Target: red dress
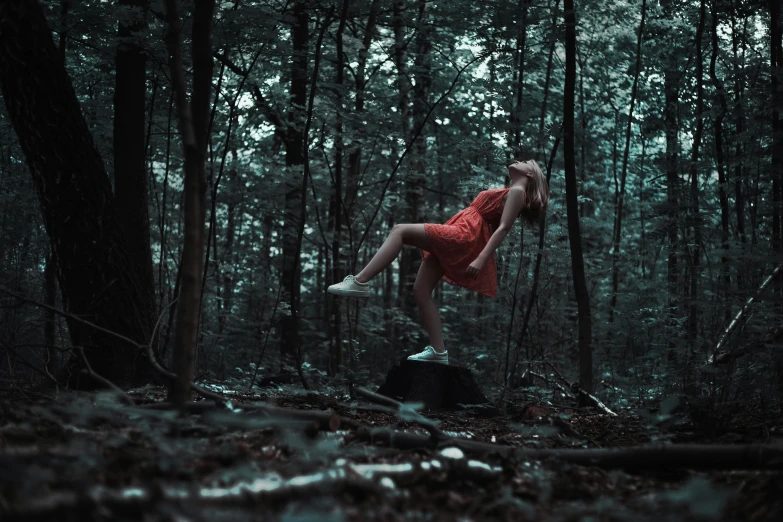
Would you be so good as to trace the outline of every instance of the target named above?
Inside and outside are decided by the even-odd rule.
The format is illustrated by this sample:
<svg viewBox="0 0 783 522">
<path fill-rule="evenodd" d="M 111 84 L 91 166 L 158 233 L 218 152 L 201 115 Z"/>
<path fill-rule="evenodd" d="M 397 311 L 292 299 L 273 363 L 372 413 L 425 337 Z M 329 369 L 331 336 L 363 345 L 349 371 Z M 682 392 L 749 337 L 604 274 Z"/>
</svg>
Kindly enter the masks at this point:
<svg viewBox="0 0 783 522">
<path fill-rule="evenodd" d="M 468 267 L 484 249 L 492 233 L 491 226 L 494 230 L 499 224 L 503 209 L 503 199 L 509 188 L 493 189 L 480 192 L 470 206 L 456 214 L 444 224 L 435 224 L 425 223 L 425 231 L 432 246 L 432 253 L 423 251 L 424 260 L 433 253 L 445 271 L 443 278 L 447 283 L 464 287 L 490 297 L 495 297 L 497 293 L 497 282 L 495 258 L 494 252 L 474 280 L 467 278 L 465 273 Z"/>
</svg>

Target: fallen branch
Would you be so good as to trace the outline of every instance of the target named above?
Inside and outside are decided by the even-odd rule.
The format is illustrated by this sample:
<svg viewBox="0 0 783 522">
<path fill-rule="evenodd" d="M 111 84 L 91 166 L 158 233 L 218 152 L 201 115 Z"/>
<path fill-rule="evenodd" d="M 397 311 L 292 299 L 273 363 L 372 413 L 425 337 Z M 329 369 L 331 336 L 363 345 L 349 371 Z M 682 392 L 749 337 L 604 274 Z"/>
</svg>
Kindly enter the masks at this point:
<svg viewBox="0 0 783 522">
<path fill-rule="evenodd" d="M 714 355 L 708 359 L 707 364 L 720 364 L 723 359 L 730 359 L 731 351 L 721 353 L 720 350 L 726 342 L 730 334 L 736 329 L 740 322 L 747 312 L 752 304 L 758 299 L 769 284 L 780 272 L 783 267 L 783 263 L 780 263 L 773 271 L 762 283 L 756 291 L 754 295 L 749 298 L 743 307 L 736 315 L 724 331 L 713 351 Z"/>
<path fill-rule="evenodd" d="M 94 380 L 102 384 L 116 393 L 121 402 L 127 405 L 135 405 L 135 401 L 125 392 L 118 386 L 109 380 L 100 375 L 93 370 L 81 346 L 77 346 L 73 348 L 79 353 L 86 368 L 87 374 Z"/>
<path fill-rule="evenodd" d="M 548 385 L 550 385 L 550 381 L 545 375 L 539 374 L 535 372 L 525 370 L 521 378 L 524 379 L 528 375 L 539 379 L 544 381 Z M 571 392 L 558 382 L 554 382 L 553 385 L 566 396 L 573 398 Z"/>
<path fill-rule="evenodd" d="M 571 383 L 563 377 L 554 365 L 550 362 L 545 360 L 544 363 L 550 366 L 557 378 L 564 382 L 568 387 L 572 393 L 576 394 L 576 396 L 609 416 L 618 416 L 616 414 L 594 395 L 580 388 L 577 382 Z M 549 381 L 545 376 L 532 372 L 526 372 L 530 375 L 544 380 L 548 385 Z M 568 393 L 560 383 L 554 383 L 556 387 L 565 393 Z"/>
<path fill-rule="evenodd" d="M 575 389 L 577 394 L 586 402 L 588 403 L 610 416 L 616 417 L 618 415 L 600 401 L 597 397 L 590 393 L 580 388 L 577 383 L 572 384 L 572 389 Z"/>
<path fill-rule="evenodd" d="M 393 399 L 376 393 L 361 387 L 354 387 L 354 393 L 367 400 L 374 403 L 388 408 L 382 412 L 394 414 L 405 420 L 418 424 L 427 430 L 430 434 L 431 438 L 438 440 L 444 440 L 448 438 L 437 425 L 437 423 L 425 417 L 412 409 L 408 408 L 404 404 Z"/>
<path fill-rule="evenodd" d="M 522 460 L 541 460 L 554 459 L 587 466 L 643 470 L 658 470 L 691 468 L 706 469 L 756 469 L 783 470 L 783 447 L 756 445 L 716 445 L 662 444 L 621 448 L 579 449 L 535 449 L 500 445 L 469 440 L 452 438 L 437 443 L 425 436 L 409 433 L 402 433 L 387 429 L 364 429 L 357 432 L 358 439 L 372 443 L 383 443 L 399 449 L 442 449 L 448 447 L 456 447 L 468 453 L 479 455 L 497 455 L 503 458 L 514 458 Z"/>
</svg>

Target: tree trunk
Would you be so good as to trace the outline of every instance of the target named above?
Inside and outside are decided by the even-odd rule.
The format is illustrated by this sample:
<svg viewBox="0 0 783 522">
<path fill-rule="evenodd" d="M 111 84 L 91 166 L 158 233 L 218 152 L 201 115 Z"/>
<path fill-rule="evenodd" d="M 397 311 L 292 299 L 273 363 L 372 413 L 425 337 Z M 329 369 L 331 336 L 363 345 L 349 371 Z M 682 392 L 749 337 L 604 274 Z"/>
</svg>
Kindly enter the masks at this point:
<svg viewBox="0 0 783 522">
<path fill-rule="evenodd" d="M 575 159 L 574 121 L 575 103 L 576 59 L 576 21 L 574 0 L 564 0 L 565 44 L 566 54 L 564 96 L 564 152 L 567 216 L 573 280 L 578 312 L 579 368 L 579 384 L 584 391 L 593 392 L 592 376 L 592 324 L 589 297 L 585 274 L 581 240 Z"/>
<path fill-rule="evenodd" d="M 664 117 L 666 133 L 666 151 L 665 156 L 667 188 L 667 215 L 666 224 L 668 243 L 667 276 L 668 290 L 668 349 L 667 358 L 671 364 L 676 358 L 675 341 L 678 325 L 677 316 L 680 304 L 680 299 L 678 255 L 679 242 L 677 229 L 680 215 L 680 197 L 681 193 L 680 180 L 678 174 L 678 152 L 679 148 L 678 137 L 678 91 L 679 73 L 676 63 L 670 54 L 665 58 L 664 83 L 665 100 Z M 665 18 L 671 17 L 671 0 L 663 0 L 661 4 L 663 8 L 663 14 Z M 664 37 L 670 38 L 673 33 L 669 30 Z"/>
<path fill-rule="evenodd" d="M 714 142 L 719 182 L 719 200 L 721 215 L 721 246 L 723 253 L 721 257 L 722 289 L 721 293 L 728 294 L 730 287 L 730 278 L 727 253 L 729 247 L 728 243 L 729 237 L 729 207 L 727 191 L 727 183 L 723 144 L 723 120 L 728 109 L 724 88 L 716 73 L 716 63 L 719 52 L 718 23 L 718 15 L 717 0 L 712 0 L 711 11 L 711 33 L 712 53 L 710 61 L 709 71 L 712 82 L 716 90 L 720 105 L 720 111 L 716 117 L 714 124 Z M 727 299 L 725 306 L 726 321 L 730 316 L 730 306 Z"/>
<path fill-rule="evenodd" d="M 113 140 L 114 158 L 114 193 L 121 196 L 115 198 L 118 220 L 125 236 L 131 263 L 135 265 L 143 295 L 148 302 L 144 305 L 152 310 L 156 308 L 150 237 L 146 159 L 145 131 L 146 57 L 144 52 L 135 41 L 136 34 L 146 28 L 145 18 L 149 0 L 119 0 L 123 15 L 118 30 L 119 43 L 116 55 L 116 70 L 114 104 Z"/>
<path fill-rule="evenodd" d="M 226 235 L 223 253 L 220 257 L 215 253 L 216 261 L 222 258 L 228 259 L 228 267 L 222 270 L 217 270 L 218 278 L 222 279 L 222 292 L 218 301 L 219 305 L 218 322 L 218 335 L 222 337 L 227 322 L 232 315 L 231 309 L 233 297 L 235 280 L 234 273 L 236 265 L 234 261 L 234 246 L 235 242 L 238 216 L 241 216 L 241 207 L 238 213 L 237 208 L 244 197 L 238 170 L 239 160 L 237 150 L 237 141 L 235 131 L 226 145 L 230 148 L 232 158 L 230 167 L 227 174 L 227 202 Z M 238 126 L 238 116 L 234 114 L 234 127 Z M 216 288 L 221 292 L 221 285 L 216 283 Z"/>
<path fill-rule="evenodd" d="M 614 310 L 617 302 L 617 294 L 619 290 L 619 259 L 622 236 L 622 223 L 624 208 L 624 200 L 628 166 L 634 109 L 638 87 L 638 82 L 641 66 L 641 50 L 646 12 L 646 0 L 642 0 L 642 8 L 641 19 L 638 32 L 634 77 L 632 87 L 630 105 L 626 130 L 625 145 L 623 155 L 619 194 L 617 203 L 614 224 L 612 266 L 612 292 L 610 306 L 609 322 L 613 321 Z"/>
<path fill-rule="evenodd" d="M 192 99 L 187 101 L 182 46 L 180 38 L 182 24 L 178 13 L 177 0 L 167 0 L 168 33 L 167 38 L 172 83 L 175 94 L 180 132 L 184 150 L 185 174 L 183 193 L 184 238 L 181 273 L 181 285 L 175 330 L 173 357 L 173 368 L 177 376 L 169 388 L 169 401 L 180 406 L 191 399 L 190 385 L 194 377 L 201 296 L 202 273 L 204 261 L 204 247 L 206 204 L 206 187 L 205 164 L 209 114 L 209 102 L 212 78 L 211 28 L 215 4 L 214 0 L 205 0 L 195 4 L 193 19 L 192 53 L 193 59 L 193 88 Z"/>
<path fill-rule="evenodd" d="M 730 16 L 732 25 L 732 44 L 733 58 L 732 62 L 735 85 L 734 96 L 734 108 L 736 115 L 735 162 L 734 177 L 735 199 L 735 212 L 737 224 L 736 231 L 742 243 L 746 243 L 745 220 L 743 181 L 746 177 L 747 169 L 745 165 L 746 160 L 741 136 L 744 131 L 745 118 L 742 110 L 743 82 L 740 77 L 738 48 L 740 40 L 735 18 Z M 738 285 L 743 278 L 738 276 Z M 732 1 L 732 12 L 734 12 L 734 6 Z"/>
<path fill-rule="evenodd" d="M 396 75 L 398 95 L 398 110 L 400 121 L 401 136 L 408 140 L 411 127 L 410 91 L 412 87 L 409 78 L 408 73 L 405 34 L 405 0 L 394 0 L 393 7 L 393 16 L 392 20 L 395 44 L 395 51 L 394 56 L 397 73 Z M 400 258 L 397 291 L 398 300 L 402 299 L 407 272 L 404 263 L 405 259 Z"/>
<path fill-rule="evenodd" d="M 302 182 L 304 159 L 304 126 L 302 122 L 307 99 L 309 21 L 306 2 L 300 0 L 295 0 L 292 10 L 291 43 L 292 47 L 289 118 L 286 133 L 286 158 L 287 174 L 285 178 L 285 205 L 284 224 L 282 234 L 283 251 L 282 262 L 283 293 L 281 300 L 290 304 L 290 313 L 285 315 L 278 324 L 281 337 L 280 354 L 283 360 L 298 359 L 299 348 L 300 268 L 300 260 L 297 256 L 297 232 L 300 228 L 300 215 L 303 197 Z"/>
<path fill-rule="evenodd" d="M 405 183 L 406 223 L 420 223 L 424 221 L 424 200 L 422 186 L 426 186 L 428 170 L 427 159 L 427 134 L 421 126 L 429 108 L 429 98 L 432 82 L 431 70 L 432 66 L 431 52 L 433 27 L 431 23 L 428 8 L 428 0 L 418 0 L 418 19 L 416 32 L 414 65 L 411 74 L 415 79 L 413 101 L 412 105 L 414 129 L 421 129 L 418 139 L 413 130 L 409 138 L 413 143 L 412 148 L 411 169 Z M 401 309 L 410 317 L 418 317 L 416 303 L 411 289 L 415 281 L 421 253 L 418 249 L 406 248 L 402 251 L 400 264 L 401 268 L 400 293 Z"/>
<path fill-rule="evenodd" d="M 330 203 L 329 228 L 332 233 L 332 244 L 331 248 L 332 260 L 331 266 L 332 270 L 329 284 L 340 281 L 344 271 L 341 261 L 341 244 L 343 209 L 343 165 L 344 145 L 343 126 L 345 56 L 343 46 L 343 37 L 347 19 L 350 0 L 343 0 L 340 19 L 335 39 L 337 56 L 336 71 L 336 81 L 337 107 L 335 131 L 335 149 L 334 190 Z M 330 376 L 336 375 L 343 363 L 341 299 L 329 299 L 329 320 L 329 357 L 327 371 Z"/>
<path fill-rule="evenodd" d="M 690 301 L 688 327 L 689 338 L 692 350 L 696 348 L 699 306 L 698 305 L 698 290 L 701 273 L 700 266 L 701 262 L 702 234 L 702 220 L 700 211 L 698 165 L 701 141 L 703 134 L 704 93 L 703 78 L 703 57 L 702 44 L 706 9 L 704 0 L 700 0 L 700 12 L 695 41 L 696 53 L 696 85 L 697 89 L 696 112 L 696 128 L 694 134 L 691 159 L 689 172 L 691 185 L 690 189 L 691 209 L 694 233 L 694 245 L 691 257 L 689 294 Z"/>
<path fill-rule="evenodd" d="M 40 201 L 44 222 L 55 258 L 64 307 L 68 312 L 140 343 L 148 343 L 154 317 L 129 254 L 116 212 L 116 205 L 104 164 L 95 146 L 69 78 L 54 43 L 43 12 L 38 2 L 22 0 L 0 2 L 0 85 L 9 115 L 27 159 Z M 69 319 L 69 330 L 73 344 L 82 347 L 95 372 L 120 384 L 147 382 L 149 368 L 133 347 L 118 345 L 115 339 Z"/>
<path fill-rule="evenodd" d="M 362 44 L 357 61 L 355 80 L 355 98 L 354 117 L 360 122 L 363 113 L 366 94 L 366 73 L 367 61 L 370 54 L 370 49 L 374 36 L 381 4 L 379 0 L 373 0 L 371 5 L 367 23 L 363 37 Z M 353 208 L 360 176 L 362 150 L 361 143 L 356 138 L 351 146 L 348 163 L 348 176 L 345 189 L 345 204 L 348 209 Z"/>
</svg>

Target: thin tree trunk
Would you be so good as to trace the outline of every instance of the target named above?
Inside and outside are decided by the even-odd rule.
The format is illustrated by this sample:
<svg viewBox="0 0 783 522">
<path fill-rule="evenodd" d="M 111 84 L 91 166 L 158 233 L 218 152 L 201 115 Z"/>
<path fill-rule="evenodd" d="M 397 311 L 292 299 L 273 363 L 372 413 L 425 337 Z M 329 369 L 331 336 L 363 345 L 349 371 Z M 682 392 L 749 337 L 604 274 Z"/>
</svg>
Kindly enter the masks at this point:
<svg viewBox="0 0 783 522">
<path fill-rule="evenodd" d="M 336 49 L 337 53 L 336 76 L 337 110 L 335 132 L 335 151 L 334 190 L 330 203 L 329 228 L 332 232 L 332 244 L 331 248 L 332 260 L 330 283 L 338 282 L 341 278 L 343 267 L 341 261 L 341 249 L 343 194 L 343 157 L 344 153 L 343 122 L 344 98 L 343 94 L 345 62 L 345 56 L 343 46 L 343 37 L 347 19 L 350 0 L 343 0 L 339 24 L 336 35 Z M 343 363 L 342 330 L 342 315 L 340 311 L 340 300 L 331 299 L 329 313 L 330 345 L 327 371 L 330 376 L 336 375 Z"/>
<path fill-rule="evenodd" d="M 735 145 L 734 170 L 734 194 L 736 223 L 735 238 L 739 237 L 744 250 L 746 248 L 747 238 L 745 222 L 745 210 L 746 182 L 748 171 L 746 164 L 747 160 L 745 152 L 747 148 L 744 143 L 743 137 L 745 121 L 742 106 L 744 83 L 740 75 L 740 58 L 738 50 L 740 37 L 736 16 L 730 16 L 731 23 L 732 53 L 732 61 L 734 80 L 734 95 L 733 106 L 736 117 L 736 130 L 734 138 Z M 743 296 L 746 286 L 745 281 L 749 282 L 742 270 L 737 270 L 736 278 L 738 295 Z M 730 13 L 736 12 L 733 0 L 730 7 Z M 747 19 L 744 20 L 743 29 L 747 27 Z M 744 70 L 744 51 L 742 58 Z"/>
<path fill-rule="evenodd" d="M 232 159 L 227 175 L 227 195 L 226 234 L 222 256 L 218 257 L 217 252 L 215 253 L 216 265 L 216 271 L 219 281 L 216 285 L 220 298 L 218 302 L 218 336 L 222 338 L 226 324 L 231 316 L 231 308 L 234 289 L 234 274 L 235 266 L 232 260 L 234 253 L 234 245 L 236 236 L 237 212 L 237 204 L 243 197 L 242 188 L 239 182 L 238 166 L 239 162 L 237 147 L 236 133 L 232 133 L 230 141 L 226 145 L 231 150 Z M 229 258 L 228 267 L 220 271 L 217 262 L 222 258 Z M 238 126 L 238 117 L 234 114 L 234 126 Z M 222 296 L 220 280 L 222 278 Z"/>
<path fill-rule="evenodd" d="M 374 36 L 381 4 L 380 0 L 372 0 L 369 15 L 357 61 L 355 77 L 355 98 L 354 117 L 361 121 L 366 95 L 366 68 L 371 46 Z M 361 164 L 362 148 L 360 141 L 354 139 L 355 143 L 350 148 L 348 164 L 348 176 L 345 189 L 344 204 L 347 209 L 352 209 L 358 188 Z"/>
<path fill-rule="evenodd" d="M 619 259 L 622 236 L 622 222 L 624 210 L 624 200 L 627 175 L 633 119 L 633 114 L 638 88 L 638 83 L 641 67 L 641 51 L 646 13 L 646 0 L 642 0 L 642 6 L 641 19 L 638 32 L 634 78 L 633 80 L 626 132 L 619 191 L 614 223 L 612 258 L 612 293 L 610 302 L 609 323 L 613 322 L 614 312 L 617 302 L 617 296 L 619 289 Z"/>
<path fill-rule="evenodd" d="M 541 106 L 538 131 L 539 140 L 543 143 L 544 139 L 544 130 L 546 119 L 547 104 L 549 95 L 554 52 L 558 40 L 559 0 L 554 0 L 552 10 L 552 25 L 549 45 L 549 49 L 544 87 L 543 86 L 544 97 Z M 539 154 L 544 151 L 542 148 L 536 150 L 535 159 L 539 160 Z"/>
<path fill-rule="evenodd" d="M 163 268 L 166 263 L 167 241 L 166 233 L 167 213 L 167 200 L 168 184 L 170 169 L 171 149 L 172 121 L 174 106 L 174 97 L 172 93 L 169 102 L 169 107 L 167 119 L 166 158 L 164 174 L 164 178 L 162 183 L 159 221 L 160 249 L 158 277 L 159 293 L 159 308 L 163 308 L 164 298 L 164 288 L 170 288 L 170 280 L 165 286 L 163 282 Z M 173 303 L 172 308 L 176 307 L 176 303 Z M 164 343 L 163 349 L 167 349 Z"/>
<path fill-rule="evenodd" d="M 323 38 L 330 24 L 335 7 L 332 6 L 322 21 L 322 25 L 316 42 L 312 76 L 306 110 L 306 118 L 303 130 L 302 140 L 304 169 L 301 187 L 302 196 L 299 218 L 299 228 L 296 232 L 295 257 L 298 261 L 301 257 L 301 250 L 307 214 L 305 197 L 307 181 L 310 177 L 309 142 L 309 135 L 313 117 L 313 110 L 320 63 Z M 305 377 L 302 368 L 300 351 L 296 350 L 295 355 L 296 369 L 304 389 L 310 389 Z M 300 286 L 301 276 L 301 266 L 297 266 L 296 273 L 296 286 Z"/>
<path fill-rule="evenodd" d="M 408 77 L 407 58 L 405 36 L 405 0 L 394 0 L 393 7 L 393 20 L 392 20 L 395 44 L 394 51 L 394 58 L 397 71 L 398 107 L 398 112 L 400 117 L 401 131 L 402 136 L 406 138 L 410 135 L 410 92 L 411 86 Z"/>
<path fill-rule="evenodd" d="M 428 0 L 418 0 L 418 19 L 415 39 L 414 64 L 411 74 L 415 78 L 412 114 L 415 129 L 419 130 L 419 137 L 414 136 L 412 132 L 407 138 L 413 141 L 412 149 L 411 168 L 405 183 L 405 222 L 410 223 L 419 223 L 423 221 L 424 207 L 424 198 L 420 187 L 426 185 L 427 175 L 427 135 L 422 127 L 422 123 L 429 109 L 429 98 L 432 82 L 431 72 L 432 66 L 431 50 L 433 30 L 428 9 Z M 417 317 L 417 308 L 414 296 L 411 290 L 417 274 L 417 261 L 422 257 L 418 249 L 408 248 L 402 250 L 400 258 L 400 292 L 399 301 L 403 312 L 410 317 Z"/>
<path fill-rule="evenodd" d="M 666 154 L 667 210 L 666 226 L 668 242 L 667 271 L 668 295 L 668 349 L 667 356 L 669 363 L 673 364 L 677 356 L 675 345 L 676 332 L 678 327 L 677 316 L 680 304 L 679 293 L 680 295 L 678 256 L 679 242 L 677 229 L 680 216 L 680 199 L 681 191 L 678 173 L 678 158 L 679 154 L 678 133 L 678 89 L 679 73 L 673 55 L 669 55 L 665 64 L 664 77 L 665 106 L 664 111 L 664 120 L 666 132 Z M 664 20 L 672 16 L 671 0 L 662 0 Z M 669 37 L 674 33 L 668 32 L 665 37 Z"/>
<path fill-rule="evenodd" d="M 579 67 L 579 76 L 580 124 L 580 157 L 579 168 L 580 188 L 589 200 L 591 191 L 588 191 L 586 180 L 587 165 L 586 158 L 587 130 L 587 119 L 585 105 L 584 80 L 588 59 L 581 60 L 579 52 L 577 52 L 577 59 Z M 593 214 L 591 202 L 585 201 L 580 204 L 580 217 L 590 216 Z"/>
<path fill-rule="evenodd" d="M 192 51 L 193 57 L 193 92 L 191 101 L 187 100 L 181 38 L 181 22 L 178 11 L 178 0 L 166 0 L 168 27 L 167 41 L 172 82 L 175 94 L 180 132 L 184 150 L 185 176 L 183 192 L 184 202 L 184 239 L 181 275 L 182 279 L 174 340 L 173 367 L 177 376 L 169 388 L 169 401 L 175 404 L 182 405 L 191 399 L 190 385 L 194 378 L 200 307 L 204 248 L 206 205 L 206 184 L 205 165 L 210 94 L 213 68 L 211 45 L 211 28 L 215 4 L 214 0 L 205 0 L 195 4 L 193 19 Z"/>
<path fill-rule="evenodd" d="M 717 0 L 712 0 L 711 9 L 711 31 L 712 53 L 710 61 L 709 71 L 712 82 L 716 90 L 720 105 L 720 111 L 716 117 L 714 124 L 714 142 L 719 182 L 719 201 L 721 212 L 721 246 L 724 252 L 721 257 L 721 267 L 723 292 L 728 293 L 731 281 L 729 272 L 727 252 L 729 247 L 728 243 L 729 237 L 729 205 L 727 191 L 727 182 L 723 143 L 723 120 L 728 109 L 724 88 L 716 73 L 716 63 L 719 52 L 719 41 L 717 32 L 718 26 L 718 13 Z M 725 306 L 726 321 L 730 318 L 730 306 L 727 299 Z"/>
<path fill-rule="evenodd" d="M 282 233 L 283 253 L 281 270 L 283 281 L 283 294 L 280 301 L 290 303 L 290 313 L 284 316 L 278 325 L 281 339 L 280 350 L 281 359 L 298 358 L 300 346 L 299 334 L 300 290 L 299 280 L 301 268 L 297 245 L 298 241 L 297 232 L 300 228 L 301 211 L 304 195 L 302 182 L 304 159 L 304 141 L 303 112 L 307 102 L 309 18 L 307 11 L 308 5 L 303 0 L 295 0 L 291 15 L 292 20 L 291 35 L 292 55 L 290 73 L 290 95 L 289 118 L 286 134 L 286 164 L 288 173 L 285 178 L 285 194 L 284 227 Z"/>
<path fill-rule="evenodd" d="M 644 210 L 644 193 L 645 171 L 646 147 L 646 140 L 643 133 L 641 137 L 642 146 L 640 162 L 639 191 L 639 205 L 640 227 L 640 246 L 639 255 L 642 279 L 646 279 L 646 268 L 647 258 L 645 254 L 646 252 L 646 226 Z"/>
<path fill-rule="evenodd" d="M 44 222 L 57 264 L 57 272 L 65 311 L 141 343 L 148 343 L 154 318 L 134 267 L 130 262 L 105 166 L 96 148 L 72 86 L 39 3 L 27 0 L 8 0 L 0 3 L 0 86 L 9 116 L 26 157 L 39 198 Z M 115 340 L 72 320 L 67 320 L 73 345 L 81 346 L 95 372 L 119 384 L 148 381 L 149 367 L 134 349 L 118 345 Z M 79 358 L 73 358 L 74 365 L 81 365 Z M 70 374 L 77 380 L 78 372 Z"/>
<path fill-rule="evenodd" d="M 571 256 L 573 280 L 578 312 L 579 368 L 579 386 L 590 394 L 593 390 L 592 375 L 592 326 L 589 296 L 585 274 L 581 240 L 575 159 L 574 121 L 575 103 L 576 59 L 576 21 L 574 0 L 564 0 L 565 44 L 564 125 L 564 154 L 566 189 L 567 218 Z"/>
<path fill-rule="evenodd" d="M 696 128 L 694 134 L 691 159 L 689 172 L 691 185 L 690 190 L 691 206 L 694 234 L 694 244 L 691 259 L 689 298 L 690 297 L 688 332 L 692 350 L 696 348 L 699 306 L 698 301 L 698 290 L 701 273 L 700 266 L 701 262 L 702 234 L 702 220 L 700 211 L 698 167 L 700 149 L 703 131 L 704 94 L 703 77 L 703 55 L 702 44 L 706 9 L 705 0 L 700 1 L 700 12 L 695 41 L 696 53 L 696 86 L 697 90 L 696 109 Z"/>
<path fill-rule="evenodd" d="M 401 136 L 407 139 L 410 134 L 411 124 L 410 91 L 412 87 L 408 76 L 407 57 L 405 35 L 405 0 L 393 0 L 393 16 L 392 21 L 395 45 L 394 56 L 396 71 L 396 84 L 398 92 L 398 110 L 400 121 Z M 406 275 L 406 268 L 401 259 L 399 266 L 397 292 L 398 300 L 403 298 Z"/>
</svg>

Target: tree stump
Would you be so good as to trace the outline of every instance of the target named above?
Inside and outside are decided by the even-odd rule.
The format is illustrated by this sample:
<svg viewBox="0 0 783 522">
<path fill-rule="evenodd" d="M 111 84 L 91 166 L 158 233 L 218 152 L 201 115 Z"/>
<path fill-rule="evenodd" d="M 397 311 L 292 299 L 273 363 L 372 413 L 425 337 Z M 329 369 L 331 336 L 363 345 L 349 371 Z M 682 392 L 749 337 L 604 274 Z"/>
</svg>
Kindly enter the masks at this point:
<svg viewBox="0 0 783 522">
<path fill-rule="evenodd" d="M 414 361 L 402 359 L 389 371 L 385 381 L 378 390 L 379 394 L 404 402 L 422 402 L 426 410 L 452 409 L 474 406 L 485 414 L 494 415 L 498 411 L 489 402 L 474 380 L 470 370 L 462 366 L 445 365 L 438 363 Z"/>
</svg>

